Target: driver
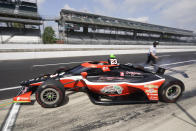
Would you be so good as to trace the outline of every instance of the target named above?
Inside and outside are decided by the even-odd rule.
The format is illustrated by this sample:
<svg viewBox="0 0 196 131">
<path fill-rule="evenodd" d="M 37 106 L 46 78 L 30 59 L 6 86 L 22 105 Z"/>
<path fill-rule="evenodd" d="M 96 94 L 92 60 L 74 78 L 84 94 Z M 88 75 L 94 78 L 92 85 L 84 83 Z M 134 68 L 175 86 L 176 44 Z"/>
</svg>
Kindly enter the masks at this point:
<svg viewBox="0 0 196 131">
<path fill-rule="evenodd" d="M 118 62 L 115 55 L 114 54 L 110 54 L 110 58 L 108 59 L 108 63 L 111 65 L 117 65 L 118 63 Z"/>
</svg>

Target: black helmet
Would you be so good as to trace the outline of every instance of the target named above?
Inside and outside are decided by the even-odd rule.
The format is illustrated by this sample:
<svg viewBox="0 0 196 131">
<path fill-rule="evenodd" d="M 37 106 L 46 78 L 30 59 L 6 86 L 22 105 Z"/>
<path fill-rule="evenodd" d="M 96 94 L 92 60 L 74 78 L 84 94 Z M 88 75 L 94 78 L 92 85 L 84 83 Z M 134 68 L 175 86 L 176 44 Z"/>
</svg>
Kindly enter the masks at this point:
<svg viewBox="0 0 196 131">
<path fill-rule="evenodd" d="M 154 40 L 153 45 L 158 45 L 159 43 L 159 41 L 155 41 Z"/>
</svg>

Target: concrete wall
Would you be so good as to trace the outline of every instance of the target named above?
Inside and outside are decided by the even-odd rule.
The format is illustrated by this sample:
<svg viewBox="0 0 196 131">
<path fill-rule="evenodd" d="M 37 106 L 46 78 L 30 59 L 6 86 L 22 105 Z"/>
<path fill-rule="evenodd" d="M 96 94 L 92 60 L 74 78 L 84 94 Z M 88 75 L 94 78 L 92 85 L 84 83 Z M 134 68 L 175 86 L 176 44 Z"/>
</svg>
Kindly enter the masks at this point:
<svg viewBox="0 0 196 131">
<path fill-rule="evenodd" d="M 148 53 L 149 45 L 83 45 L 63 44 L 13 44 L 0 44 L 0 60 L 7 60 L 28 59 L 33 59 L 48 58 L 65 57 L 86 56 L 107 55 L 112 54 L 110 53 L 117 54 L 133 54 Z M 161 45 L 157 47 L 157 51 L 158 53 L 163 52 L 181 52 L 196 51 L 196 46 L 166 46 Z"/>
</svg>

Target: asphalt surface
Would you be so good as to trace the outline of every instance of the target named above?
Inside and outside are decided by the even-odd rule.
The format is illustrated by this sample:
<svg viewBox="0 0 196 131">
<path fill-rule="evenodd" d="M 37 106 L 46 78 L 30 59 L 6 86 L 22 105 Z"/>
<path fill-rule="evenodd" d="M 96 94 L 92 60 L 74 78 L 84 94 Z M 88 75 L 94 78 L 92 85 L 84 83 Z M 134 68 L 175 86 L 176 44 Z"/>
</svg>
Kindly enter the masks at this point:
<svg viewBox="0 0 196 131">
<path fill-rule="evenodd" d="M 196 64 L 192 64 L 188 65 L 175 68 L 175 69 L 180 70 L 185 70 L 189 75 L 191 77 L 187 79 L 178 74 L 167 72 L 166 73 L 180 79 L 185 83 L 186 89 L 182 96 L 177 103 L 166 103 L 160 102 L 152 104 L 133 104 L 127 105 L 105 106 L 95 105 L 91 103 L 88 97 L 85 93 L 80 93 L 66 92 L 68 97 L 63 105 L 57 108 L 47 109 L 48 108 L 43 108 L 36 102 L 31 105 L 22 105 L 19 112 L 14 128 L 13 127 L 14 131 L 22 131 L 20 130 L 30 131 L 34 130 L 36 131 L 51 130 L 60 131 L 64 130 L 69 131 L 90 131 L 88 130 L 97 131 L 120 131 L 118 130 L 127 131 L 145 131 L 149 130 L 156 131 L 175 131 L 196 131 L 196 118 L 195 116 L 196 112 L 195 107 L 196 95 L 196 81 L 195 83 L 196 75 Z M 32 96 L 33 101 L 36 99 Z"/>
<path fill-rule="evenodd" d="M 84 61 L 92 61 L 107 60 L 109 56 L 86 56 L 84 57 L 80 57 L 58 58 L 39 59 L 25 60 L 20 60 L 4 61 L 0 61 L 0 89 L 4 89 L 18 86 L 21 81 L 30 79 L 41 75 L 50 73 L 54 73 L 57 68 L 62 67 L 71 67 L 77 65 L 81 62 Z M 158 56 L 160 56 L 158 63 L 159 65 L 163 64 L 167 64 L 179 62 L 192 60 L 196 60 L 196 52 L 178 52 L 174 53 L 159 53 Z M 116 55 L 120 63 L 144 64 L 147 58 L 146 54 L 128 54 L 124 55 Z M 0 91 L 0 100 L 6 99 L 14 97 L 17 93 L 19 89 L 13 89 L 15 90 L 10 90 Z M 192 62 L 189 62 L 185 63 L 181 63 L 172 65 L 170 65 L 175 67 L 194 63 Z"/>
<path fill-rule="evenodd" d="M 66 92 L 68 98 L 63 105 L 57 108 L 50 109 L 42 108 L 35 100 L 34 96 L 32 96 L 33 102 L 29 105 L 22 105 L 19 112 L 14 128 L 14 131 L 19 131 L 23 130 L 27 131 L 36 130 L 61 130 L 82 131 L 93 130 L 97 131 L 104 130 L 110 130 L 114 131 L 121 130 L 129 131 L 131 130 L 135 131 L 158 130 L 173 130 L 184 131 L 182 130 L 192 131 L 196 129 L 196 117 L 189 111 L 190 109 L 194 110 L 196 98 L 196 81 L 195 83 L 196 75 L 196 65 L 195 61 L 189 61 L 192 60 L 196 60 L 196 52 L 180 52 L 176 53 L 159 53 L 160 58 L 158 62 L 159 65 L 166 64 L 171 64 L 167 66 L 174 67 L 178 70 L 184 71 L 191 77 L 185 80 L 181 75 L 171 72 L 165 72 L 168 74 L 180 79 L 185 83 L 186 89 L 182 96 L 177 103 L 171 104 L 160 102 L 153 104 L 136 104 L 128 105 L 106 106 L 93 105 L 86 94 L 82 93 Z M 9 87 L 13 87 L 18 86 L 20 81 L 30 79 L 45 73 L 53 73 L 58 67 L 65 66 L 73 66 L 79 64 L 73 62 L 107 60 L 108 56 L 93 56 L 91 57 L 75 57 L 67 58 L 45 59 L 26 60 L 8 61 L 0 61 L 0 89 L 5 89 Z M 116 55 L 120 63 L 144 64 L 146 60 L 146 54 L 135 55 Z M 7 90 L 3 91 L 0 91 L 0 104 L 4 104 L 10 102 L 12 97 L 16 95 L 17 90 Z M 0 125 L 7 116 L 5 115 L 9 112 L 10 106 L 6 106 L 0 109 Z M 173 123 L 177 121 L 173 121 L 169 126 L 166 122 L 173 118 L 177 119 L 180 123 Z M 161 127 L 162 123 L 165 127 Z"/>
</svg>

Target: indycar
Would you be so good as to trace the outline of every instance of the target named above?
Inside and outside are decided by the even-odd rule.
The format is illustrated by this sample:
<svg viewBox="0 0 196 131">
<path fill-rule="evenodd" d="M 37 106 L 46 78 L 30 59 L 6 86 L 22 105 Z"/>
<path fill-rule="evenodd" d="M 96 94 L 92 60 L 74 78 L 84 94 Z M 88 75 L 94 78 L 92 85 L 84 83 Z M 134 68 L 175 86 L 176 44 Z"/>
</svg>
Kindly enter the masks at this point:
<svg viewBox="0 0 196 131">
<path fill-rule="evenodd" d="M 31 102 L 31 95 L 35 94 L 36 101 L 44 108 L 52 108 L 56 107 L 61 106 L 63 102 L 67 98 L 66 91 L 84 92 L 88 95 L 91 102 L 98 105 L 116 105 L 125 104 L 148 103 L 152 103 L 160 101 L 171 103 L 176 102 L 181 95 L 185 88 L 183 82 L 180 80 L 171 76 L 163 74 L 166 69 L 160 66 L 157 71 L 153 72 L 142 67 L 130 64 L 119 64 L 114 61 L 112 61 L 116 63 L 110 63 L 106 61 L 97 61 L 92 62 L 85 62 L 78 65 L 70 69 L 66 68 L 62 68 L 58 69 L 55 73 L 51 74 L 47 74 L 30 80 L 24 81 L 20 83 L 21 87 L 21 94 L 13 98 L 14 103 L 15 102 L 23 103 L 27 102 Z"/>
</svg>

